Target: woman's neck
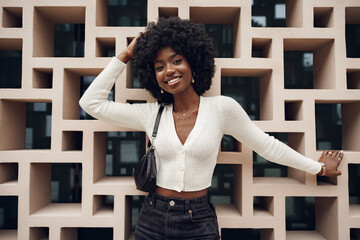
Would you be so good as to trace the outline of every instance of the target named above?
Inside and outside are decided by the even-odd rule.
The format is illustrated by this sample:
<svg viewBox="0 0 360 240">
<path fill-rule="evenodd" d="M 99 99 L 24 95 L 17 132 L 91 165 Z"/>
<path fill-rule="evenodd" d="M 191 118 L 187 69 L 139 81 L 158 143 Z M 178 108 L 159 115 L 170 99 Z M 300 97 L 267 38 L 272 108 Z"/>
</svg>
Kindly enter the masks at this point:
<svg viewBox="0 0 360 240">
<path fill-rule="evenodd" d="M 192 94 L 182 94 L 174 95 L 174 99 L 173 110 L 175 112 L 186 112 L 190 110 L 199 105 L 200 100 L 200 96 L 195 92 Z"/>
</svg>

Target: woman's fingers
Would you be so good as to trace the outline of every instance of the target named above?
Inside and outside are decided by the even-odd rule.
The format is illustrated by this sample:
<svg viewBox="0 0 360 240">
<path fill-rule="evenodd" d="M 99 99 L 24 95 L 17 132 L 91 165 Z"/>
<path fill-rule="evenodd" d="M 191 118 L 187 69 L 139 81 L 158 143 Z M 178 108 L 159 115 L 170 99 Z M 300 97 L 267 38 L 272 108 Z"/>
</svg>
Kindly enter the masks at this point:
<svg viewBox="0 0 360 240">
<path fill-rule="evenodd" d="M 332 158 L 335 159 L 336 159 L 339 152 L 338 150 L 334 150 L 333 152 L 332 150 Z"/>
<path fill-rule="evenodd" d="M 338 160 L 342 160 L 343 156 L 344 155 L 342 150 L 325 150 L 323 153 L 323 155 L 327 156 L 325 155 L 327 155 L 334 159 Z"/>
<path fill-rule="evenodd" d="M 344 154 L 342 150 L 340 151 L 339 151 L 336 157 L 338 161 L 341 161 L 343 158 Z"/>
<path fill-rule="evenodd" d="M 325 157 L 328 153 L 328 150 L 324 150 L 321 157 Z"/>
<path fill-rule="evenodd" d="M 339 172 L 337 169 L 341 162 L 344 156 L 344 152 L 341 150 L 324 150 L 320 159 L 320 163 L 321 162 L 325 163 L 327 169 L 327 173 L 326 176 L 330 177 L 334 177 L 338 176 L 342 174 L 340 170 Z"/>
<path fill-rule="evenodd" d="M 327 155 L 331 156 L 332 158 L 337 155 L 337 152 L 339 151 L 335 150 L 328 150 L 327 153 Z"/>
</svg>

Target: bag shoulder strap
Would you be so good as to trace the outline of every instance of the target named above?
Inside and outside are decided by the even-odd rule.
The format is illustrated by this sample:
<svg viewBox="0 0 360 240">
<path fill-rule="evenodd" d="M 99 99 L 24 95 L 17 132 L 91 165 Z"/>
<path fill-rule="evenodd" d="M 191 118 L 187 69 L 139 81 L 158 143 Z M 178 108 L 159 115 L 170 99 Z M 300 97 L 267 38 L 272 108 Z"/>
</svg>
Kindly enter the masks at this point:
<svg viewBox="0 0 360 240">
<path fill-rule="evenodd" d="M 157 133 L 159 125 L 159 123 L 161 118 L 162 112 L 164 108 L 164 105 L 161 105 L 158 111 L 158 112 L 155 123 L 152 135 L 153 140 L 155 138 L 156 138 Z"/>
<path fill-rule="evenodd" d="M 156 137 L 160 121 L 161 117 L 164 107 L 164 106 L 162 103 L 158 111 L 158 113 L 156 118 L 154 127 L 152 135 L 152 141 L 153 143 Z M 151 147 L 152 145 L 149 140 L 148 142 L 148 147 Z"/>
</svg>

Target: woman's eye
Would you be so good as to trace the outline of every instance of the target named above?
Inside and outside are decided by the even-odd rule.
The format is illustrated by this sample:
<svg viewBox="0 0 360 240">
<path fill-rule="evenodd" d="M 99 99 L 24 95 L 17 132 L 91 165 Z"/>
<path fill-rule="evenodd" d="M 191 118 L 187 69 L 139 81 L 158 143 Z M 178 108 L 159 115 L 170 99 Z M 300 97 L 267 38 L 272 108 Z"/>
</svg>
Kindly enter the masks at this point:
<svg viewBox="0 0 360 240">
<path fill-rule="evenodd" d="M 155 68 L 157 72 L 158 71 L 161 71 L 164 67 L 165 66 L 159 66 Z"/>
<path fill-rule="evenodd" d="M 182 62 L 182 59 L 178 59 L 174 61 L 174 64 L 178 64 Z"/>
</svg>

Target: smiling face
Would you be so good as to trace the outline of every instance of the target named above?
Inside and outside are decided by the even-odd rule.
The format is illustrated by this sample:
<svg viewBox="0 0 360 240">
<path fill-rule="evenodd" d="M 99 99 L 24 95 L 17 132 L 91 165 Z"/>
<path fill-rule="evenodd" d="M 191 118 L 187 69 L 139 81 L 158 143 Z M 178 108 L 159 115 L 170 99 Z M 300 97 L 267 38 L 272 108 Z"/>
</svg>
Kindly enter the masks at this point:
<svg viewBox="0 0 360 240">
<path fill-rule="evenodd" d="M 192 73 L 191 68 L 188 62 L 184 56 L 176 52 L 173 48 L 169 47 L 164 47 L 158 51 L 158 52 L 154 62 L 155 73 L 156 79 L 160 87 L 165 91 L 174 95 L 174 96 L 181 93 L 196 93 L 193 87 L 192 82 Z"/>
</svg>

